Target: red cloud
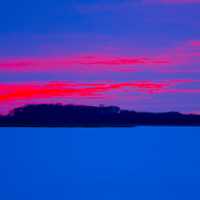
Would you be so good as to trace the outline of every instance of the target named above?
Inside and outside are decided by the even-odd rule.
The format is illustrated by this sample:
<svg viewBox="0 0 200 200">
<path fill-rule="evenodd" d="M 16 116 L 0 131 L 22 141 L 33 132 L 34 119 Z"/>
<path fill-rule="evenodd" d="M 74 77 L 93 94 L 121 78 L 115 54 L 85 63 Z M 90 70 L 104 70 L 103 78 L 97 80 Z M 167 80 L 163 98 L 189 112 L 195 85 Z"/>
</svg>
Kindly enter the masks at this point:
<svg viewBox="0 0 200 200">
<path fill-rule="evenodd" d="M 150 70 L 160 72 L 173 72 L 182 71 L 176 66 L 181 65 L 190 64 L 190 69 L 186 69 L 182 68 L 183 71 L 199 71 L 199 69 L 193 69 L 192 64 L 196 64 L 199 63 L 200 53 L 200 40 L 194 40 L 192 41 L 187 41 L 179 45 L 175 48 L 171 48 L 165 52 L 158 53 L 158 55 L 150 57 L 142 56 L 117 56 L 93 55 L 75 56 L 60 58 L 24 58 L 18 59 L 0 60 L 0 72 L 10 72 L 14 73 L 27 72 L 59 72 L 57 71 L 66 72 L 84 73 L 107 72 L 107 71 L 114 72 L 134 72 L 139 71 Z"/>
<path fill-rule="evenodd" d="M 138 81 L 136 82 L 132 82 L 114 83 L 110 82 L 98 83 L 84 83 L 66 82 L 32 83 L 20 83 L 4 84 L 0 84 L 0 95 L 1 113 L 5 113 L 12 109 L 12 108 L 28 104 L 43 103 L 51 102 L 58 103 L 82 103 L 86 102 L 86 104 L 97 104 L 97 102 L 107 102 L 107 103 L 113 99 L 117 100 L 118 103 L 123 96 L 127 99 L 133 100 L 131 93 L 134 93 L 134 97 L 135 99 L 139 98 L 137 93 L 148 94 L 160 92 L 170 84 L 166 83 L 156 83 L 149 81 Z"/>
<path fill-rule="evenodd" d="M 165 59 L 157 58 L 130 57 L 108 56 L 84 56 L 80 57 L 61 58 L 35 59 L 26 59 L 4 60 L 0 60 L 0 71 L 13 72 L 11 71 L 18 72 L 27 72 L 40 71 L 38 72 L 45 71 L 55 71 L 59 70 L 64 71 L 76 70 L 77 72 L 81 69 L 87 69 L 97 71 L 111 70 L 114 71 L 122 71 L 127 68 L 123 67 L 125 66 L 142 65 L 156 65 L 169 64 L 170 61 Z M 134 68 L 131 69 L 134 71 Z"/>
<path fill-rule="evenodd" d="M 50 103 L 70 103 L 89 104 L 97 105 L 98 103 L 103 102 L 107 104 L 114 104 L 110 102 L 115 102 L 115 104 L 119 104 L 126 107 L 132 105 L 137 100 L 143 100 L 143 103 L 147 102 L 147 105 L 151 105 L 152 98 L 158 98 L 162 94 L 195 93 L 193 94 L 200 93 L 200 89 L 197 88 L 197 85 L 200 81 L 186 80 L 171 80 L 159 82 L 145 81 L 123 82 L 118 83 L 112 82 L 86 83 L 66 82 L 50 82 L 44 83 L 40 82 L 24 83 L 16 83 L 0 84 L 0 112 L 5 113 L 15 107 L 22 106 L 27 104 Z M 130 101 L 128 105 L 121 104 L 121 101 Z"/>
<path fill-rule="evenodd" d="M 18 84 L 0 84 L 0 102 L 14 101 L 18 100 L 31 99 L 37 98 L 37 99 L 61 97 L 78 97 L 76 98 L 85 97 L 94 97 L 102 95 L 106 92 L 111 92 L 115 90 L 123 91 L 125 89 L 132 89 L 136 91 L 145 92 L 155 92 L 161 90 L 169 84 L 163 83 L 154 83 L 150 81 L 145 81 L 141 82 L 135 82 L 113 83 L 77 83 L 57 82 L 52 82 L 44 84 L 40 83 Z"/>
<path fill-rule="evenodd" d="M 116 98 L 115 100 L 120 101 L 121 97 L 126 97 L 126 99 L 132 99 L 132 97 L 138 98 L 138 94 L 142 98 L 148 96 L 152 94 L 163 93 L 175 93 L 181 92 L 186 93 L 195 92 L 199 92 L 199 89 L 181 88 L 176 88 L 177 85 L 181 84 L 185 84 L 192 83 L 192 80 L 172 80 L 170 81 L 157 82 L 147 81 L 124 82 L 118 83 L 109 82 L 97 83 L 87 83 L 65 82 L 51 82 L 43 83 L 39 82 L 31 83 L 18 83 L 0 84 L 0 102 L 3 108 L 9 107 L 9 110 L 14 107 L 30 103 L 40 103 L 53 100 L 53 102 L 64 102 L 62 103 L 71 102 L 84 102 L 81 100 L 92 100 L 93 104 L 99 100 L 103 99 L 107 101 Z"/>
</svg>

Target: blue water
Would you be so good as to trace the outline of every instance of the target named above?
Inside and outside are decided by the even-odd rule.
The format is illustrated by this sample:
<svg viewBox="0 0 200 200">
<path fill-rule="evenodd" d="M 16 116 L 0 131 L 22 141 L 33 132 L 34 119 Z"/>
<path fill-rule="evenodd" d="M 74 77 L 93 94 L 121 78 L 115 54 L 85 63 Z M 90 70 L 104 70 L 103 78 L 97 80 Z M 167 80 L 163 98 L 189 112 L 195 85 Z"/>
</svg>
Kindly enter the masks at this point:
<svg viewBox="0 0 200 200">
<path fill-rule="evenodd" d="M 200 128 L 188 128 L 150 127 L 146 128 L 140 127 L 141 128 L 119 129 L 26 129 L 8 128 L 0 129 L 0 199 L 3 200 L 152 200 L 200 200 Z"/>
</svg>

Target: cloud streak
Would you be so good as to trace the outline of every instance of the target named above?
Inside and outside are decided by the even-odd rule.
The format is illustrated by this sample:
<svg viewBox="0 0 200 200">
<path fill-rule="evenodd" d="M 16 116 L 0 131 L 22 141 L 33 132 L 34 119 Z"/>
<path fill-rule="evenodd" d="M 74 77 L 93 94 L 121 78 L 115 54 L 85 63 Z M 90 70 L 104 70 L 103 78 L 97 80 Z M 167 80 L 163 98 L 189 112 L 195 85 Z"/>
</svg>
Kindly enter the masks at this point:
<svg viewBox="0 0 200 200">
<path fill-rule="evenodd" d="M 144 92 L 154 92 L 159 91 L 164 88 L 168 84 L 162 83 L 156 83 L 149 81 L 138 82 L 134 82 L 112 83 L 80 83 L 58 82 L 50 82 L 45 84 L 41 83 L 29 83 L 27 84 L 23 83 L 17 84 L 0 84 L 0 102 L 6 102 L 8 101 L 38 98 L 65 97 L 94 97 L 102 95 L 106 92 L 114 91 L 115 90 L 122 91 L 125 89 L 133 89 L 137 91 Z"/>
<path fill-rule="evenodd" d="M 21 59 L 0 60 L 0 72 L 13 72 L 17 73 L 22 72 L 33 72 L 37 71 L 41 72 L 50 71 L 71 71 L 76 70 L 78 73 L 79 69 L 87 69 L 95 71 L 103 71 L 107 70 L 118 71 L 122 71 L 127 68 L 124 66 L 131 66 L 142 65 L 146 66 L 159 65 L 164 65 L 169 64 L 170 61 L 165 59 L 159 58 L 134 57 L 116 56 L 102 56 L 91 55 L 87 56 L 82 56 L 62 58 L 46 58 L 36 59 L 38 58 L 26 59 Z M 134 67 L 132 69 L 134 72 Z M 131 72 L 131 68 L 130 69 Z"/>
<path fill-rule="evenodd" d="M 86 73 L 105 72 L 109 71 L 114 72 L 135 72 L 139 71 L 148 70 L 160 72 L 165 71 L 171 71 L 171 72 L 179 70 L 175 66 L 188 64 L 192 65 L 195 64 L 200 63 L 200 40 L 192 40 L 190 41 L 186 41 L 179 44 L 174 48 L 170 48 L 164 52 L 157 52 L 157 55 L 153 56 L 148 56 L 144 55 L 138 56 L 130 56 L 108 55 L 104 55 L 101 53 L 96 53 L 88 55 L 81 55 L 61 57 L 43 58 L 20 58 L 0 59 L 0 72 L 14 73 L 18 74 L 22 72 L 65 72 Z M 191 65 L 191 71 L 195 71 Z"/>
<path fill-rule="evenodd" d="M 11 104 L 10 109 L 19 105 L 23 105 L 31 103 L 40 103 L 48 101 L 52 101 L 58 103 L 63 103 L 76 102 L 78 99 L 78 102 L 82 102 L 82 100 L 91 100 L 94 104 L 100 100 L 104 100 L 106 102 L 111 99 L 116 98 L 119 104 L 121 98 L 124 97 L 127 99 L 131 99 L 135 96 L 137 99 L 138 97 L 142 98 L 147 95 L 148 96 L 165 93 L 199 93 L 200 89 L 196 88 L 189 88 L 184 86 L 184 84 L 190 84 L 194 82 L 191 80 L 172 80 L 170 81 L 162 81 L 158 82 L 148 81 L 117 82 L 111 82 L 89 83 L 65 82 L 50 82 L 42 83 L 44 82 L 21 83 L 16 83 L 0 84 L 0 104 L 5 107 Z M 177 85 L 183 85 L 183 88 L 178 88 Z"/>
</svg>

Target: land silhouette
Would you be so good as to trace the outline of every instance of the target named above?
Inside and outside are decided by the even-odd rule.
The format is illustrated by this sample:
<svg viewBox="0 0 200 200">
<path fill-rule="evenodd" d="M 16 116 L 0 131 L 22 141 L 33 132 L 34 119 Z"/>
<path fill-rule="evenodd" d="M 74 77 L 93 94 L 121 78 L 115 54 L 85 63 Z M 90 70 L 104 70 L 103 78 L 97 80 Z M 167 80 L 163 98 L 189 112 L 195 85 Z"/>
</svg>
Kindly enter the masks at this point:
<svg viewBox="0 0 200 200">
<path fill-rule="evenodd" d="M 73 105 L 51 104 L 41 104 L 37 105 L 29 105 L 22 107 L 16 108 L 9 113 L 8 115 L 0 116 L 0 126 L 3 127 L 123 127 L 146 126 L 200 126 L 200 115 L 190 114 L 183 114 L 176 112 L 155 113 L 145 112 L 138 112 L 130 110 L 123 110 L 118 107 L 114 106 L 93 106 Z"/>
</svg>

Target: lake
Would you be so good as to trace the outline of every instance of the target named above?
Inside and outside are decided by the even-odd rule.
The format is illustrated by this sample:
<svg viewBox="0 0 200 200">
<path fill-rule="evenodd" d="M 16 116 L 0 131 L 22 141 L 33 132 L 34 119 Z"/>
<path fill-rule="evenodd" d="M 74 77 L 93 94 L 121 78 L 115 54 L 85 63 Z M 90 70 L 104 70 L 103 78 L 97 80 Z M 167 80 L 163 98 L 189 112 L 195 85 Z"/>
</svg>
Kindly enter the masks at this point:
<svg viewBox="0 0 200 200">
<path fill-rule="evenodd" d="M 138 127 L 134 128 L 70 129 L 66 128 L 58 129 L 11 128 L 0 128 L 0 199 L 5 200 L 119 200 L 195 200 L 200 199 L 200 128 L 196 127 Z"/>
</svg>

